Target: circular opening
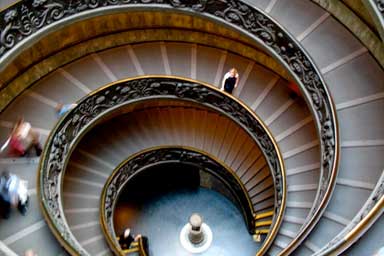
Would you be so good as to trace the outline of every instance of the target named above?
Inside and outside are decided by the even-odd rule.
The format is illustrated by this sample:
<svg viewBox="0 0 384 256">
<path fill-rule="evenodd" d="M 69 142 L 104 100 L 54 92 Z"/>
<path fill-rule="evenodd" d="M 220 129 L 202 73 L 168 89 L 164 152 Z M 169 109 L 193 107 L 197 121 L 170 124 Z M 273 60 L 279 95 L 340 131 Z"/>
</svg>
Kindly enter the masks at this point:
<svg viewBox="0 0 384 256">
<path fill-rule="evenodd" d="M 181 163 L 166 163 L 147 168 L 132 178 L 125 186 L 119 196 L 114 213 L 114 228 L 118 237 L 126 228 L 130 228 L 135 235 L 140 234 L 148 238 L 149 255 L 165 255 L 169 256 L 184 255 L 192 253 L 199 253 L 199 255 L 235 255 L 240 251 L 246 255 L 252 255 L 257 251 L 260 244 L 254 242 L 248 231 L 241 212 L 235 204 L 235 199 L 230 197 L 231 193 L 220 180 L 195 166 Z M 191 223 L 189 223 L 190 217 L 194 213 L 198 213 L 202 218 L 201 230 L 204 234 L 201 242 L 191 243 L 189 235 L 192 228 Z M 208 188 L 206 184 L 215 184 Z"/>
</svg>

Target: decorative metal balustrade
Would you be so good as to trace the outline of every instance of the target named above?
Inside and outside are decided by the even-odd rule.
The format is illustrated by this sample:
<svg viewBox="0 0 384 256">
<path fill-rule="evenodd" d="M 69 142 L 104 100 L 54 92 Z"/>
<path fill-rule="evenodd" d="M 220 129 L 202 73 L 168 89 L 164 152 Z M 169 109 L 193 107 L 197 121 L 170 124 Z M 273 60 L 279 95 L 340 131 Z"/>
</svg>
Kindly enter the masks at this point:
<svg viewBox="0 0 384 256">
<path fill-rule="evenodd" d="M 235 198 L 247 224 L 248 228 L 251 233 L 255 233 L 255 221 L 252 203 L 249 197 L 246 189 L 234 171 L 220 163 L 215 159 L 206 153 L 196 149 L 187 147 L 173 147 L 167 146 L 165 147 L 159 147 L 145 150 L 130 157 L 118 166 L 112 173 L 104 186 L 101 198 L 100 213 L 100 217 L 104 234 L 111 249 L 118 255 L 124 255 L 123 251 L 119 249 L 119 245 L 114 227 L 114 210 L 118 201 L 119 196 L 124 189 L 135 176 L 141 172 L 156 165 L 161 165 L 173 163 L 178 163 L 193 166 L 216 177 L 218 177 Z"/>
<path fill-rule="evenodd" d="M 364 4 L 367 9 L 370 13 L 376 25 L 376 27 L 381 37 L 381 40 L 384 41 L 384 1 L 382 0 L 366 0 L 368 1 L 363 1 Z"/>
<path fill-rule="evenodd" d="M 285 252 L 291 252 L 306 236 L 318 221 L 328 202 L 334 186 L 337 169 L 339 151 L 338 147 L 338 134 L 335 109 L 323 80 L 319 72 L 299 43 L 274 21 L 257 9 L 241 1 L 229 0 L 84 0 L 65 1 L 61 0 L 35 0 L 31 1 L 23 0 L 6 10 L 0 13 L 0 64 L 6 64 L 25 47 L 35 34 L 53 31 L 55 26 L 63 25 L 71 19 L 78 19 L 83 14 L 85 19 L 87 13 L 102 13 L 112 8 L 116 9 L 120 7 L 126 11 L 128 7 L 138 7 L 147 9 L 158 8 L 166 10 L 173 10 L 190 15 L 199 15 L 216 22 L 220 25 L 228 26 L 242 32 L 255 42 L 264 46 L 268 52 L 283 64 L 295 78 L 299 84 L 305 98 L 313 111 L 321 143 L 321 171 L 319 189 L 310 214 L 298 235 L 290 245 L 286 247 Z M 58 143 L 67 139 L 63 133 L 64 138 L 55 138 Z M 59 176 L 63 166 L 58 166 L 56 171 Z M 83 121 L 87 121 L 88 117 L 78 116 Z M 67 150 L 66 146 L 57 150 Z M 60 161 L 54 165 L 61 165 Z M 58 207 L 52 204 L 51 208 Z M 61 215 L 57 219 L 61 221 Z M 63 236 L 67 235 L 64 231 Z"/>
<path fill-rule="evenodd" d="M 374 1 L 377 7 L 377 8 L 380 12 L 383 17 L 384 15 L 384 1 L 382 0 L 376 0 Z"/>
<path fill-rule="evenodd" d="M 320 250 L 313 255 L 317 255 L 315 256 L 324 255 L 336 254 L 340 255 L 352 244 L 358 240 L 358 239 L 365 233 L 361 231 L 367 231 L 384 212 L 384 170 L 374 189 L 370 196 L 364 205 L 359 212 L 349 224 L 336 236 L 329 242 Z"/>
<path fill-rule="evenodd" d="M 266 245 L 270 244 L 276 234 L 281 221 L 285 206 L 286 194 L 286 185 L 284 169 L 282 158 L 276 144 L 271 135 L 260 120 L 255 116 L 251 110 L 234 98 L 221 92 L 217 88 L 194 81 L 171 77 L 142 77 L 113 83 L 96 91 L 79 102 L 77 106 L 59 122 L 52 132 L 45 147 L 43 157 L 40 163 L 39 184 L 39 194 L 42 201 L 43 210 L 50 225 L 54 230 L 55 234 L 61 241 L 68 251 L 75 254 L 87 255 L 71 232 L 65 219 L 61 198 L 61 186 L 68 160 L 76 145 L 85 133 L 99 122 L 106 119 L 115 112 L 127 105 L 141 101 L 159 99 L 169 99 L 195 102 L 227 116 L 244 128 L 256 142 L 263 153 L 269 166 L 274 181 L 275 193 L 275 213 L 271 230 L 266 239 Z M 264 250 L 268 249 L 265 245 Z"/>
</svg>

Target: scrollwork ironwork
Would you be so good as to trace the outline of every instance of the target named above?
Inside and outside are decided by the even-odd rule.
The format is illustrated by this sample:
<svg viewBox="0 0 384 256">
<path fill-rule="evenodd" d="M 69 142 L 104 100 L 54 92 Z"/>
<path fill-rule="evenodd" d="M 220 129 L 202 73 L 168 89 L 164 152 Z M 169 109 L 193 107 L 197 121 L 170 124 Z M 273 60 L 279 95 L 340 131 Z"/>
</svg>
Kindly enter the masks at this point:
<svg viewBox="0 0 384 256">
<path fill-rule="evenodd" d="M 117 5 L 142 4 L 153 4 L 185 9 L 212 15 L 222 20 L 245 30 L 261 40 L 286 62 L 290 69 L 301 81 L 312 105 L 315 109 L 317 123 L 320 128 L 320 132 L 323 150 L 322 163 L 325 183 L 329 181 L 335 162 L 336 125 L 333 117 L 334 113 L 330 98 L 327 93 L 319 73 L 301 48 L 285 31 L 264 14 L 250 6 L 240 1 L 226 0 L 215 1 L 211 0 L 195 0 L 191 1 L 179 0 L 74 0 L 70 1 L 52 0 L 35 0 L 31 1 L 22 1 L 4 12 L 0 13 L 0 58 L 8 51 L 32 34 L 46 26 L 66 17 L 93 9 Z M 321 188 L 328 189 L 327 184 Z M 320 191 L 321 195 L 327 191 Z M 321 199 L 316 205 L 320 205 Z"/>
<path fill-rule="evenodd" d="M 250 232 L 254 232 L 254 227 L 253 210 L 249 208 L 248 197 L 239 183 L 228 170 L 220 164 L 208 156 L 191 149 L 170 147 L 168 148 L 163 148 L 148 150 L 126 161 L 115 170 L 107 183 L 104 187 L 104 197 L 101 201 L 105 204 L 100 206 L 103 210 L 102 220 L 106 223 L 107 233 L 110 237 L 115 237 L 113 225 L 113 213 L 120 191 L 125 187 L 129 180 L 133 178 L 138 172 L 150 166 L 167 163 L 174 162 L 196 166 L 200 169 L 220 177 L 228 184 L 228 187 L 236 198 L 241 206 L 243 207 L 242 210 Z"/>
<path fill-rule="evenodd" d="M 328 255 L 337 251 L 337 254 L 343 253 L 341 251 L 337 248 L 345 243 L 351 243 L 354 241 L 346 241 L 345 237 L 355 229 L 357 225 L 358 225 L 370 214 L 371 214 L 375 207 L 384 196 L 384 171 L 377 183 L 375 188 L 366 202 L 359 212 L 347 226 L 336 236 L 314 255 Z M 383 210 L 379 208 L 379 212 L 373 213 L 375 216 L 379 216 Z M 361 237 L 365 232 L 359 232 L 356 237 Z"/>
<path fill-rule="evenodd" d="M 376 3 L 377 8 L 380 12 L 382 15 L 383 17 L 384 15 L 384 1 L 382 0 L 375 0 L 375 5 Z"/>
<path fill-rule="evenodd" d="M 87 255 L 70 232 L 63 213 L 60 196 L 60 182 L 71 147 L 86 129 L 90 125 L 103 117 L 109 110 L 124 106 L 134 101 L 153 99 L 158 97 L 191 101 L 202 104 L 226 115 L 242 126 L 254 139 L 264 154 L 269 165 L 277 193 L 275 195 L 275 210 L 277 214 L 283 210 L 284 175 L 282 175 L 282 164 L 272 139 L 262 125 L 243 105 L 213 88 L 191 81 L 170 77 L 143 77 L 136 79 L 118 82 L 108 86 L 92 94 L 81 101 L 58 125 L 53 132 L 45 149 L 44 158 L 40 167 L 40 180 L 43 185 L 42 198 L 45 208 L 55 226 L 66 239 L 66 241 L 82 255 Z M 191 154 L 180 155 L 180 159 L 192 161 Z M 128 164 L 124 172 L 127 176 L 132 168 Z M 112 190 L 107 192 L 112 196 L 118 191 Z M 107 201 L 107 204 L 112 204 L 112 201 Z M 162 156 L 165 160 L 167 155 Z"/>
<path fill-rule="evenodd" d="M 264 44 L 271 53 L 279 58 L 300 81 L 303 94 L 313 109 L 320 136 L 321 146 L 321 170 L 320 189 L 310 213 L 312 217 L 307 220 L 302 231 L 302 237 L 311 229 L 328 201 L 327 197 L 333 189 L 335 177 L 338 151 L 337 146 L 338 141 L 335 112 L 331 99 L 319 72 L 308 56 L 298 43 L 280 26 L 260 11 L 247 4 L 237 0 L 193 0 L 189 1 L 183 0 L 73 0 L 69 1 L 57 0 L 23 0 L 0 13 L 0 62 L 3 62 L 10 53 L 17 54 L 17 47 L 30 38 L 37 32 L 42 30 L 72 16 L 98 9 L 102 14 L 103 8 L 114 6 L 126 7 L 131 5 L 147 7 L 160 6 L 168 8 L 182 9 L 192 15 L 198 13 L 209 18 L 213 17 L 217 20 L 248 33 L 253 39 Z M 82 122 L 86 123 L 89 117 L 81 116 Z M 376 1 L 380 7 L 382 1 Z"/>
</svg>

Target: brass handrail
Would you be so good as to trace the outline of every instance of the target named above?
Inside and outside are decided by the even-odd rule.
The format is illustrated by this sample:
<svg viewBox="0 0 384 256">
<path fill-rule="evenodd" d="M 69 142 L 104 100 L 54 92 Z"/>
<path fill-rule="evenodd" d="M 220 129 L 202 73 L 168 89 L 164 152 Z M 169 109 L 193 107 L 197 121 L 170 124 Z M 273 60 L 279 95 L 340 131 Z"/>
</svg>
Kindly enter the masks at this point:
<svg viewBox="0 0 384 256">
<path fill-rule="evenodd" d="M 382 1 L 376 0 L 366 0 L 368 1 L 363 1 L 364 4 L 369 12 L 370 12 L 371 16 L 375 23 L 378 31 L 380 33 L 381 39 L 384 43 L 384 4 Z"/>
<path fill-rule="evenodd" d="M 303 96 L 311 107 L 314 115 L 321 143 L 321 175 L 318 192 L 313 206 L 307 219 L 297 237 L 286 248 L 284 252 L 293 251 L 298 243 L 304 239 L 313 228 L 324 211 L 334 187 L 337 170 L 339 151 L 339 142 L 335 108 L 321 75 L 309 56 L 296 40 L 274 20 L 260 10 L 241 1 L 222 0 L 218 1 L 197 0 L 193 1 L 175 0 L 165 0 L 159 1 L 155 0 L 117 1 L 68 1 L 50 0 L 42 1 L 36 0 L 32 1 L 22 0 L 0 14 L 0 28 L 2 35 L 0 42 L 0 62 L 3 67 L 21 50 L 25 48 L 29 40 L 34 41 L 44 34 L 72 19 L 72 21 L 108 12 L 118 13 L 118 8 L 135 10 L 135 8 L 144 9 L 170 10 L 176 12 L 202 16 L 219 24 L 230 27 L 242 32 L 252 40 L 263 47 L 283 65 L 287 68 L 298 83 L 303 93 Z"/>
<path fill-rule="evenodd" d="M 66 1 L 52 0 L 40 1 L 36 0 L 32 1 L 22 0 L 0 14 L 0 29 L 3 35 L 0 41 L 0 63 L 2 68 L 22 49 L 26 47 L 28 40 L 37 40 L 42 35 L 71 20 L 75 21 L 99 14 L 114 13 L 118 12 L 118 7 L 123 10 L 139 8 L 144 9 L 169 10 L 185 14 L 203 16 L 207 19 L 215 21 L 220 25 L 230 27 L 242 32 L 252 40 L 260 45 L 286 67 L 298 83 L 303 93 L 303 96 L 311 107 L 314 115 L 321 143 L 321 175 L 319 187 L 314 204 L 307 219 L 297 237 L 286 249 L 291 251 L 297 246 L 298 242 L 303 240 L 318 221 L 328 202 L 334 187 L 337 170 L 339 150 L 339 142 L 335 108 L 321 75 L 309 56 L 296 40 L 276 22 L 258 9 L 241 1 L 232 1 L 228 0 L 216 1 L 199 0 L 193 1 L 168 0 L 158 1 L 139 0 L 126 2 L 122 1 Z M 35 19 L 26 19 L 32 15 Z"/>
<path fill-rule="evenodd" d="M 286 186 L 284 165 L 280 151 L 270 132 L 259 118 L 249 108 L 236 98 L 219 90 L 213 86 L 189 79 L 171 76 L 144 76 L 119 81 L 109 84 L 93 92 L 81 100 L 75 108 L 62 118 L 52 131 L 48 139 L 39 165 L 38 184 L 42 210 L 46 219 L 54 234 L 68 251 L 74 254 L 88 255 L 70 231 L 64 213 L 61 200 L 61 193 L 63 178 L 69 158 L 76 145 L 89 129 L 107 118 L 124 106 L 146 100 L 161 99 L 185 100 L 201 104 L 229 117 L 243 127 L 259 146 L 267 160 L 275 185 L 275 215 L 273 221 L 273 226 L 258 254 L 261 255 L 271 244 L 281 223 L 286 201 Z"/>
<path fill-rule="evenodd" d="M 149 165 L 151 167 L 156 165 L 175 162 L 185 164 L 189 164 L 197 166 L 201 169 L 219 176 L 230 186 L 229 188 L 235 196 L 243 211 L 244 217 L 250 228 L 253 228 L 252 233 L 255 233 L 254 227 L 272 225 L 272 219 L 267 221 L 262 221 L 254 223 L 253 207 L 245 187 L 235 172 L 218 158 L 204 151 L 192 147 L 186 146 L 164 145 L 145 149 L 132 155 L 117 166 L 110 175 L 103 188 L 101 196 L 100 211 L 100 221 L 104 235 L 112 251 L 119 255 L 124 255 L 118 244 L 117 235 L 114 228 L 113 219 L 115 209 L 121 192 L 127 186 L 128 182 L 141 172 L 147 169 Z M 244 208 L 244 204 L 249 206 Z M 250 217 L 252 220 L 246 220 Z M 274 215 L 267 215 L 271 217 Z"/>
<path fill-rule="evenodd" d="M 364 205 L 349 224 L 335 237 L 317 252 L 314 254 L 315 256 L 326 255 L 339 255 L 343 253 L 347 248 L 361 237 L 374 223 L 384 212 L 384 170 L 370 196 Z"/>
</svg>

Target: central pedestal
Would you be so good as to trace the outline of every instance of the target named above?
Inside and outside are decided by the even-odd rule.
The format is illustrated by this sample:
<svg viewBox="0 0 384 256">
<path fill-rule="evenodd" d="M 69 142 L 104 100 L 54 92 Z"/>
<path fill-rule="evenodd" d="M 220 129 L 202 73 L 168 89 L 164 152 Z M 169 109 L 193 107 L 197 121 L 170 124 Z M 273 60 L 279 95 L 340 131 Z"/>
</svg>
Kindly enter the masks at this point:
<svg viewBox="0 0 384 256">
<path fill-rule="evenodd" d="M 194 212 L 189 219 L 189 223 L 184 226 L 180 233 L 180 241 L 184 249 L 191 253 L 201 253 L 207 250 L 210 246 L 213 238 L 211 229 L 203 221 L 202 217 L 198 214 Z"/>
</svg>

